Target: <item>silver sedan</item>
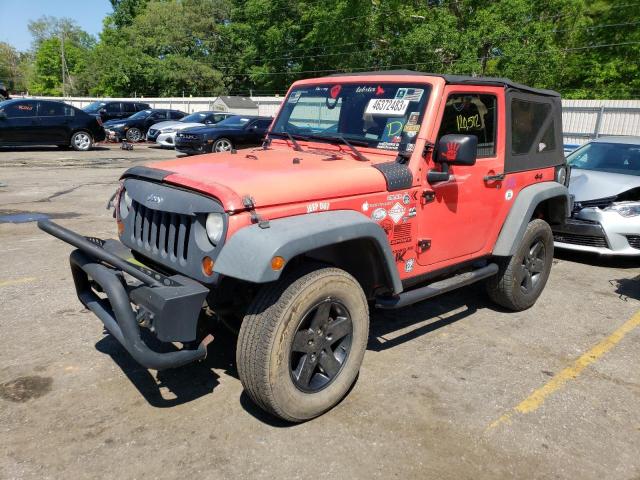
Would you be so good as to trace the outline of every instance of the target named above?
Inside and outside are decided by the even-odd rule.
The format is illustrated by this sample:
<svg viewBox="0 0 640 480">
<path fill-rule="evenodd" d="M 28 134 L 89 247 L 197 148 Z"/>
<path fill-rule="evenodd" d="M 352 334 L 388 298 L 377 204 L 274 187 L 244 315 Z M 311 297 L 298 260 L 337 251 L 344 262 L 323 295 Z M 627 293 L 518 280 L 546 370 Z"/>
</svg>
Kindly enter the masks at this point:
<svg viewBox="0 0 640 480">
<path fill-rule="evenodd" d="M 571 174 L 569 190 L 574 199 L 574 206 L 571 218 L 563 225 L 554 227 L 555 247 L 608 255 L 640 256 L 640 137 L 603 137 L 589 142 L 569 155 L 568 162 L 571 167 Z"/>
</svg>

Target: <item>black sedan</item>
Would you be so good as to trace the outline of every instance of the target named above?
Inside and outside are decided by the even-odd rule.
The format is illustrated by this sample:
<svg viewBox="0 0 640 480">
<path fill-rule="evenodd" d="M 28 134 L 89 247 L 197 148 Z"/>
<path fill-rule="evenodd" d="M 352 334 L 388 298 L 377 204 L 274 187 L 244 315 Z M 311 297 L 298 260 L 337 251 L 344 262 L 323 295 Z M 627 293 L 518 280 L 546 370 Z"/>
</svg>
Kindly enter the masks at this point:
<svg viewBox="0 0 640 480">
<path fill-rule="evenodd" d="M 229 151 L 236 148 L 255 146 L 261 143 L 272 121 L 272 117 L 234 115 L 212 126 L 189 128 L 176 133 L 175 147 L 177 151 L 191 155 L 205 153 Z"/>
<path fill-rule="evenodd" d="M 112 140 L 120 141 L 124 139 L 131 142 L 136 142 L 143 140 L 149 128 L 156 123 L 168 120 L 178 120 L 184 117 L 186 113 L 176 110 L 160 109 L 148 109 L 136 113 L 127 118 L 120 120 L 111 120 L 104 123 L 108 138 Z"/>
<path fill-rule="evenodd" d="M 38 145 L 57 145 L 63 147 L 70 146 L 76 150 L 85 151 L 91 149 L 94 143 L 105 140 L 105 131 L 99 120 L 79 109 L 65 103 L 56 101 L 14 99 L 0 102 L 0 145 L 7 146 Z"/>
</svg>

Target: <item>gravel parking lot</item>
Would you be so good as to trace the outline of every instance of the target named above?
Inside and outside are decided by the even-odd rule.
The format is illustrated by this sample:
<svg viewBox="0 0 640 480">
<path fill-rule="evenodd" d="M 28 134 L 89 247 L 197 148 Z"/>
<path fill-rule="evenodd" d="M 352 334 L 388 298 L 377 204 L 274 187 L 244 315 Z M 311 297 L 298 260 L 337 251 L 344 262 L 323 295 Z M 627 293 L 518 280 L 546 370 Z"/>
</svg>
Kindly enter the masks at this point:
<svg viewBox="0 0 640 480">
<path fill-rule="evenodd" d="M 171 478 L 191 476 L 202 478 L 525 478 L 640 479 L 640 367 L 640 261 L 619 261 L 557 253 L 548 287 L 534 308 L 521 313 L 507 313 L 490 304 L 478 284 L 397 312 L 374 312 L 368 351 L 356 386 L 338 407 L 316 420 L 293 426 L 272 419 L 253 406 L 243 391 L 234 366 L 235 337 L 221 326 L 212 326 L 215 337 L 206 362 L 160 373 L 142 370 L 77 300 L 68 266 L 69 246 L 39 231 L 34 222 L 0 224 L 0 478 Z M 123 170 L 146 161 L 175 158 L 175 152 L 138 145 L 130 152 L 110 145 L 85 153 L 48 148 L 25 150 L 0 149 L 0 222 L 44 214 L 78 232 L 106 238 L 115 236 L 115 224 L 105 206 Z"/>
</svg>

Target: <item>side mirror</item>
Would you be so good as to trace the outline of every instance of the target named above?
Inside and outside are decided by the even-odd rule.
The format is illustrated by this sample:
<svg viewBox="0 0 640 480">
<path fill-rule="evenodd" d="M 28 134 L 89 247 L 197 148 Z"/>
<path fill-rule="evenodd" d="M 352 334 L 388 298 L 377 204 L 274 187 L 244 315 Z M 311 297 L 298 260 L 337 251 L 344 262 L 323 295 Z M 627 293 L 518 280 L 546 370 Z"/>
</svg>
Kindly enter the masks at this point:
<svg viewBox="0 0 640 480">
<path fill-rule="evenodd" d="M 474 165 L 477 157 L 477 137 L 469 135 L 452 134 L 442 136 L 438 142 L 436 158 L 435 161 L 443 166 L 441 171 L 432 170 L 427 173 L 427 182 L 431 184 L 448 181 L 450 178 L 449 165 Z"/>
<path fill-rule="evenodd" d="M 478 140 L 476 136 L 472 135 L 449 134 L 442 136 L 438 142 L 437 151 L 436 162 L 441 163 L 446 163 L 452 165 L 465 165 L 470 166 L 476 164 L 477 152 L 477 146 Z"/>
</svg>

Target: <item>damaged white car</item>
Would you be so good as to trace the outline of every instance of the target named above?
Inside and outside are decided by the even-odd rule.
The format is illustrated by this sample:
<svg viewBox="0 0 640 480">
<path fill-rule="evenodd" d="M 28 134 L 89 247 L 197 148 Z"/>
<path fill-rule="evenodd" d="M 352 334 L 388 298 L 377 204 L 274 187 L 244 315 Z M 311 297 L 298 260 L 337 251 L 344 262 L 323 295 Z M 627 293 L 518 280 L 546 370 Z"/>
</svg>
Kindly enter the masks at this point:
<svg viewBox="0 0 640 480">
<path fill-rule="evenodd" d="M 601 137 L 586 144 L 569 155 L 567 159 L 571 169 L 569 190 L 574 200 L 574 206 L 571 218 L 563 225 L 554 227 L 555 247 L 607 255 L 640 256 L 640 137 Z"/>
</svg>

